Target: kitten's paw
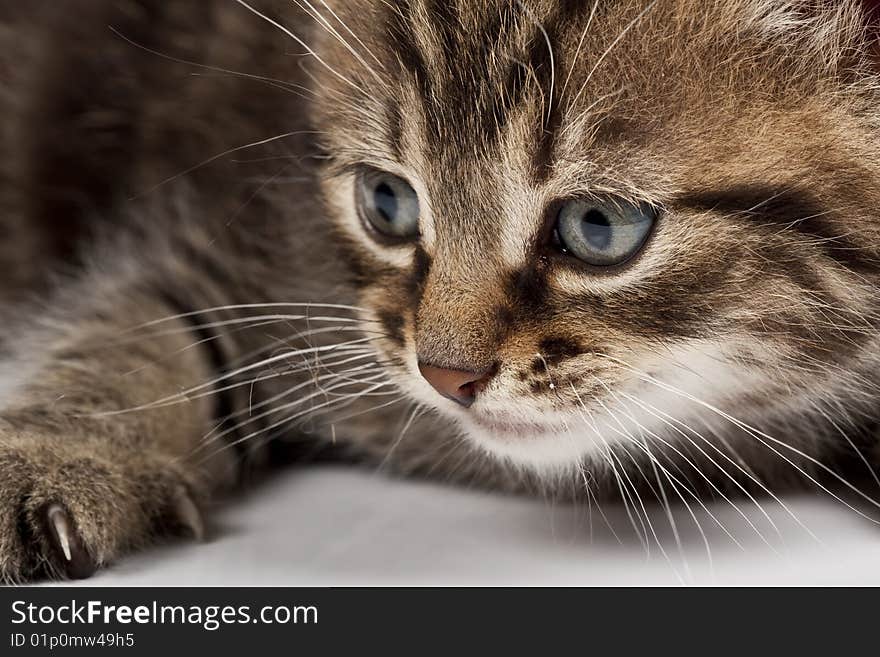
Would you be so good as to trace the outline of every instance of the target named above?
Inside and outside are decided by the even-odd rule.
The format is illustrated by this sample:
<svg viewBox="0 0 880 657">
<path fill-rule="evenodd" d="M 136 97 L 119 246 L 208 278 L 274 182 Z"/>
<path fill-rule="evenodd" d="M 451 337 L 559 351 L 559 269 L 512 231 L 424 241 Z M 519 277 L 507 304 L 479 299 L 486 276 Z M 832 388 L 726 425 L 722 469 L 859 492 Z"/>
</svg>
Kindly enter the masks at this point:
<svg viewBox="0 0 880 657">
<path fill-rule="evenodd" d="M 108 450 L 89 449 L 87 443 L 68 444 L 35 436 L 18 436 L 9 442 L 0 434 L 0 578 L 7 582 L 22 582 L 45 577 L 62 578 L 86 578 L 122 554 L 167 536 L 185 534 L 200 540 L 204 537 L 204 526 L 197 502 L 195 482 L 172 460 Z"/>
</svg>

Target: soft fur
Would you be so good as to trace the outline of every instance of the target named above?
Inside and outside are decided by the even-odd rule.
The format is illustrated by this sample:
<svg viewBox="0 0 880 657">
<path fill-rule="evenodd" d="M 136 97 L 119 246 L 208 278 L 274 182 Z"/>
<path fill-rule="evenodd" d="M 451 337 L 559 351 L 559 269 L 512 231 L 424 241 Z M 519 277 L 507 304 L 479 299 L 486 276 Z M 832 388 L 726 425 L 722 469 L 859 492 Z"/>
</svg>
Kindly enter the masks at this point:
<svg viewBox="0 0 880 657">
<path fill-rule="evenodd" d="M 575 497 L 616 495 L 634 505 L 640 495 L 688 504 L 696 498 L 769 495 L 792 483 L 850 485 L 839 466 L 854 463 L 865 473 L 877 459 L 878 314 L 880 266 L 880 101 L 872 24 L 864 3 L 809 0 L 505 1 L 495 0 L 204 1 L 84 0 L 75 15 L 46 0 L 0 9 L 0 198 L 8 360 L 0 419 L 0 573 L 10 581 L 49 574 L 82 575 L 153 538 L 179 530 L 203 533 L 196 507 L 279 440 L 308 456 L 331 449 L 403 472 L 430 474 L 497 489 Z M 611 194 L 662 209 L 658 227 L 635 261 L 606 272 L 581 266 L 548 247 L 548 222 L 563 199 Z M 366 165 L 404 176 L 420 194 L 422 240 L 393 247 L 373 239 L 354 211 L 353 176 Z M 418 373 L 417 361 L 494 374 L 468 410 L 441 398 Z"/>
</svg>

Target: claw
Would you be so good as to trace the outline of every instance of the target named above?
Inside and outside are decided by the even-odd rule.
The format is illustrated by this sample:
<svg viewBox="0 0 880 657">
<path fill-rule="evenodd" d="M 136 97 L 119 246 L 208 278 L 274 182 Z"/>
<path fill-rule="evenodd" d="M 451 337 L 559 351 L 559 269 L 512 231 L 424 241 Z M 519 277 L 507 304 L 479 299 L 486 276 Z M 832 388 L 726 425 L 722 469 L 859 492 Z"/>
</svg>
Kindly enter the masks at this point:
<svg viewBox="0 0 880 657">
<path fill-rule="evenodd" d="M 182 488 L 178 490 L 174 503 L 174 510 L 178 520 L 183 526 L 189 530 L 195 540 L 199 542 L 204 541 L 205 530 L 203 520 L 200 512 L 187 491 Z"/>
<path fill-rule="evenodd" d="M 52 505 L 48 511 L 48 517 L 67 562 L 72 562 L 72 555 L 70 547 L 70 529 L 66 513 L 59 505 Z"/>
<path fill-rule="evenodd" d="M 57 504 L 53 504 L 47 509 L 46 514 L 51 535 L 55 537 L 56 545 L 64 559 L 65 571 L 70 578 L 77 579 L 84 579 L 90 577 L 97 570 L 97 565 L 85 549 L 79 536 L 74 527 L 69 514 L 65 508 Z"/>
</svg>

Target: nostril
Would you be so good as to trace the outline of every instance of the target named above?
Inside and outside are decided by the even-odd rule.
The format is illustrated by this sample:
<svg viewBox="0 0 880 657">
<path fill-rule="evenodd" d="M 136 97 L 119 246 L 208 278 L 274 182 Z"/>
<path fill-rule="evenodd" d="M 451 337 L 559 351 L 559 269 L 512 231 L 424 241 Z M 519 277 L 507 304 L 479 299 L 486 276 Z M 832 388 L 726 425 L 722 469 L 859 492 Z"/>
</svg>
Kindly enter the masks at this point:
<svg viewBox="0 0 880 657">
<path fill-rule="evenodd" d="M 419 361 L 418 366 L 421 374 L 432 387 L 443 396 L 468 408 L 476 401 L 476 396 L 485 386 L 494 374 L 496 368 L 480 371 L 459 370 L 434 366 Z"/>
<path fill-rule="evenodd" d="M 469 407 L 476 401 L 477 387 L 474 383 L 467 383 L 460 386 L 453 398 L 456 401 L 467 407 Z"/>
</svg>

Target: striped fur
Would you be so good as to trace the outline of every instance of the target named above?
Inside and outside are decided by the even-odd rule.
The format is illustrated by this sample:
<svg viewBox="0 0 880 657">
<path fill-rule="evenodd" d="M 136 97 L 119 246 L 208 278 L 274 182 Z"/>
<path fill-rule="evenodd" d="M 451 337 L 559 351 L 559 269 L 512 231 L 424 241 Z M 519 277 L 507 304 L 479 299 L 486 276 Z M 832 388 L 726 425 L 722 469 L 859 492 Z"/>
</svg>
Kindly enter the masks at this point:
<svg viewBox="0 0 880 657">
<path fill-rule="evenodd" d="M 772 493 L 796 481 L 825 489 L 840 465 L 875 461 L 880 321 L 880 109 L 874 23 L 864 3 L 817 0 L 659 0 L 652 2 L 547 0 L 239 1 L 82 0 L 82 20 L 62 31 L 49 3 L 1 11 L 0 68 L 1 200 L 6 241 L 0 255 L 20 276 L 5 282 L 4 295 L 49 299 L 9 307 L 11 364 L 0 420 L 0 511 L 0 573 L 10 579 L 73 573 L 45 528 L 47 509 L 64 506 L 86 565 L 98 566 L 162 534 L 193 527 L 192 506 L 225 481 L 236 459 L 263 459 L 271 437 L 310 455 L 332 447 L 401 472 L 427 474 L 497 489 L 564 496 L 663 497 L 664 487 L 695 496 Z M 660 209 L 660 222 L 640 255 L 625 266 L 598 272 L 559 254 L 551 245 L 553 217 L 564 199 L 610 194 Z M 421 239 L 416 244 L 380 244 L 365 230 L 354 207 L 353 180 L 365 165 L 407 177 L 421 198 Z M 441 399 L 418 374 L 417 361 L 494 374 L 471 409 Z M 109 509 L 96 500 L 88 479 L 119 502 Z"/>
</svg>

